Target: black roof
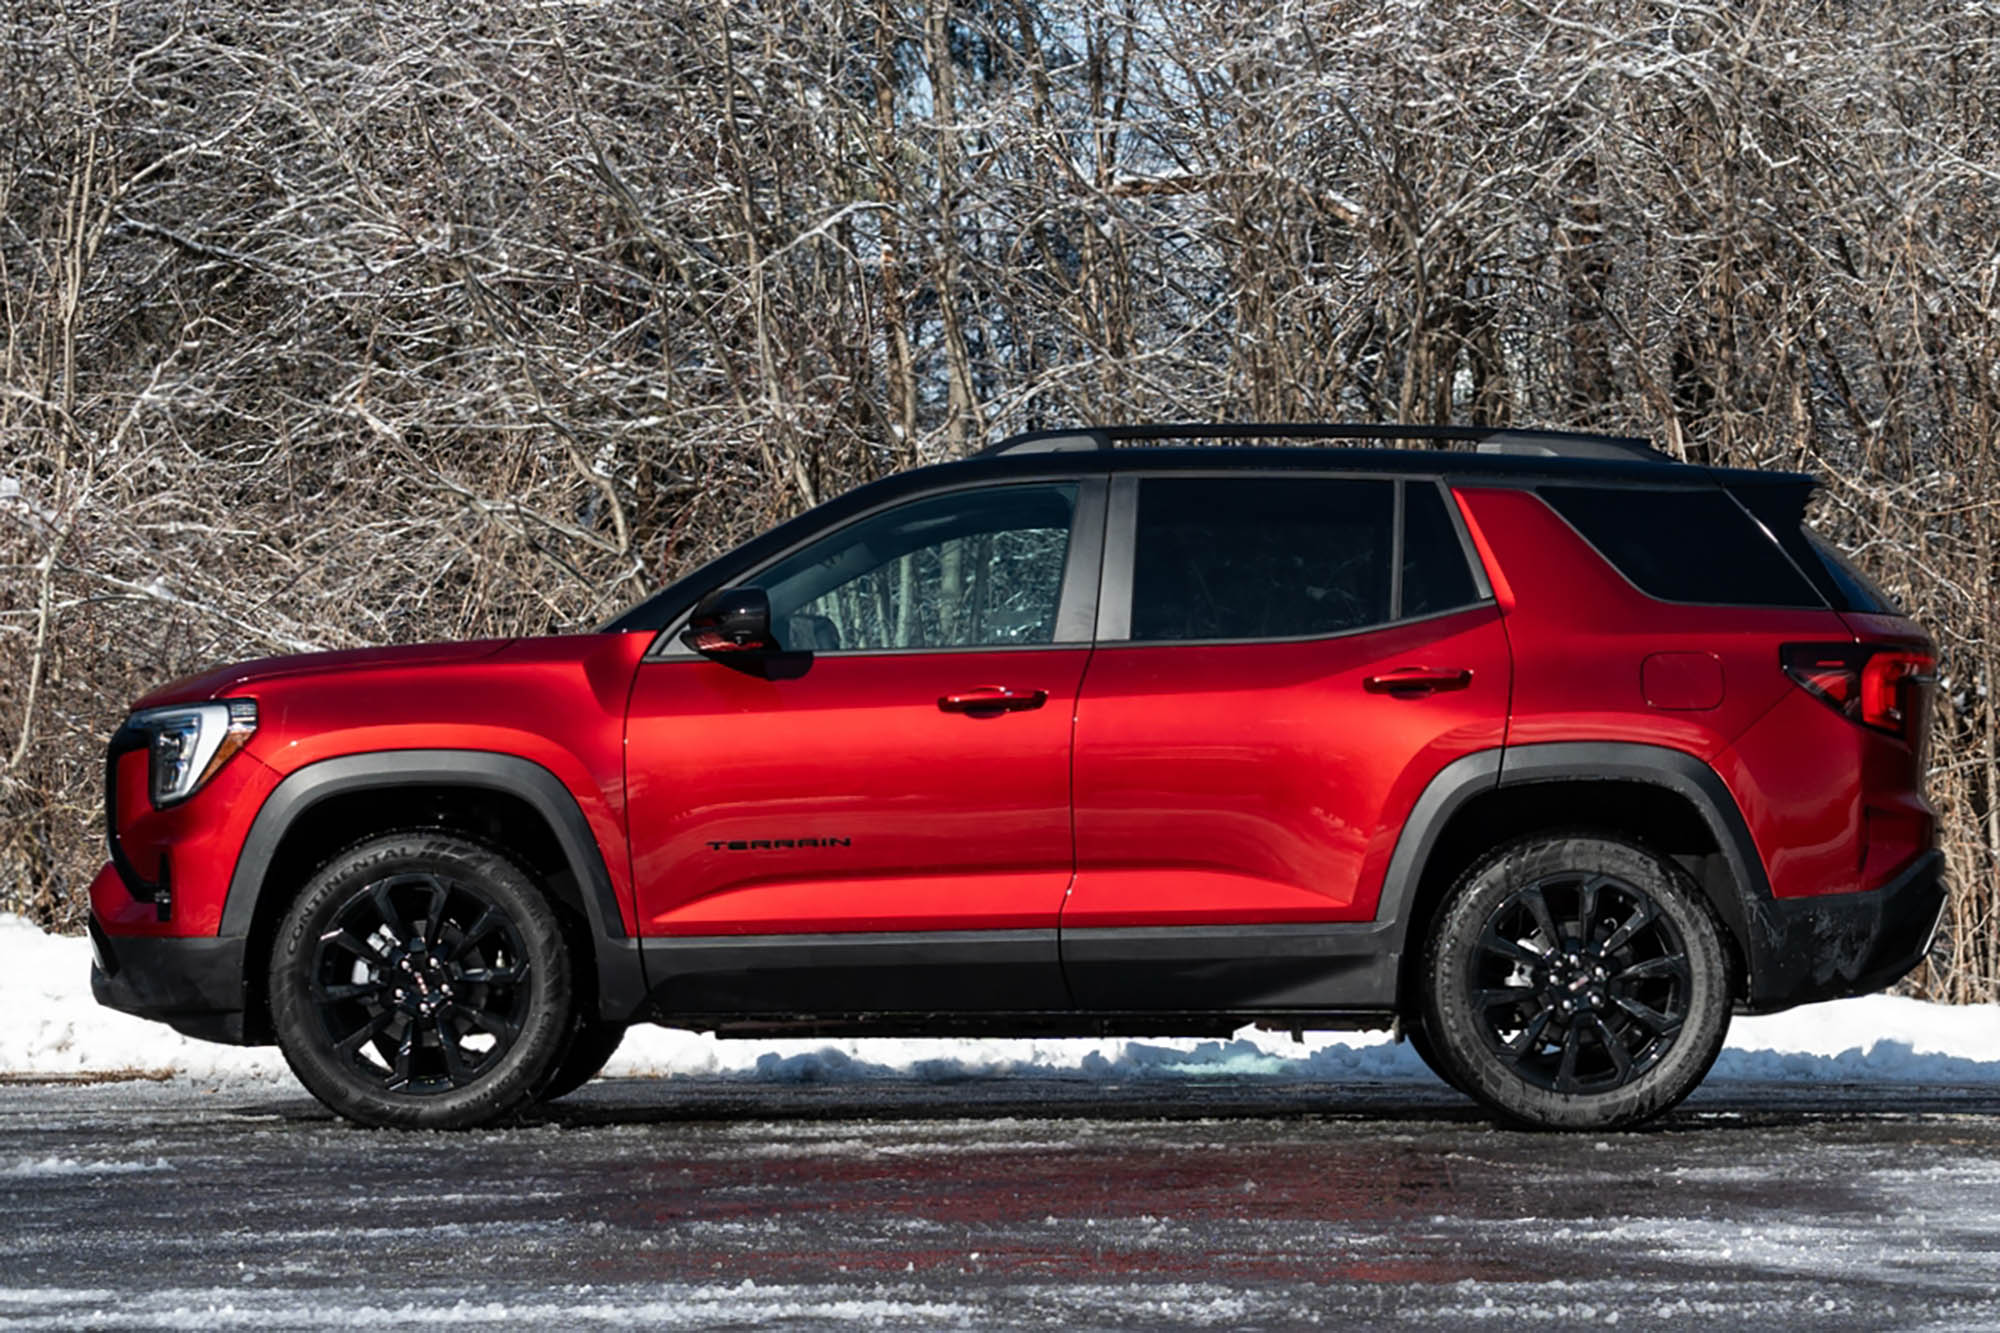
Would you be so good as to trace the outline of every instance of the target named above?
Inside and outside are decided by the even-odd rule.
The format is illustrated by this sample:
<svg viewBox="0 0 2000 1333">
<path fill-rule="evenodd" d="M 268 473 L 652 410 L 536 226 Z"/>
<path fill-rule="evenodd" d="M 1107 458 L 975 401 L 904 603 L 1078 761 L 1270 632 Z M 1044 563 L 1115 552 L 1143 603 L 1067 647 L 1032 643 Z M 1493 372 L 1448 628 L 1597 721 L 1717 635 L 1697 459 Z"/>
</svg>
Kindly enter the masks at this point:
<svg viewBox="0 0 2000 1333">
<path fill-rule="evenodd" d="M 954 475 L 1084 475 L 1108 471 L 1235 470 L 1285 470 L 1533 479 L 1559 479 L 1665 485 L 1782 481 L 1810 484 L 1814 479 L 1802 474 L 1710 468 L 1664 460 L 1657 462 L 1483 454 L 1426 450 L 1310 447 L 1188 446 L 1121 450 L 1115 455 L 1070 452 L 984 455 L 921 467 L 868 484 L 870 489 L 904 478 L 922 478 L 925 485 L 936 484 Z"/>
</svg>

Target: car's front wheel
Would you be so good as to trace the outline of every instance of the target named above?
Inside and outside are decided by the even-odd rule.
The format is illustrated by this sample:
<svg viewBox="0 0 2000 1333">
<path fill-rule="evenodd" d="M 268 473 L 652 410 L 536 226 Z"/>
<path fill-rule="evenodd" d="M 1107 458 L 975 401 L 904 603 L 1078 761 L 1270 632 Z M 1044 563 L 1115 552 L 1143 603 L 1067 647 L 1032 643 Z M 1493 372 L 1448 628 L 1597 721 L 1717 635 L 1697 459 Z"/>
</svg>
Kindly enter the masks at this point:
<svg viewBox="0 0 2000 1333">
<path fill-rule="evenodd" d="M 1706 1075 L 1727 1036 L 1732 983 L 1720 927 L 1700 891 L 1677 865 L 1640 847 L 1601 836 L 1532 837 L 1506 848 L 1469 870 L 1443 908 L 1425 952 L 1423 1026 L 1460 1088 L 1511 1120 L 1542 1128 L 1603 1129 L 1635 1124 L 1678 1104 Z"/>
<path fill-rule="evenodd" d="M 293 1071 L 314 1095 L 341 1115 L 367 1125 L 447 1129 L 485 1124 L 528 1105 L 563 1056 L 571 1032 L 572 974 L 560 924 L 546 897 L 517 866 L 491 849 L 435 832 L 389 834 L 351 848 L 315 874 L 285 915 L 274 946 L 270 974 L 271 1010 L 278 1043 Z"/>
</svg>

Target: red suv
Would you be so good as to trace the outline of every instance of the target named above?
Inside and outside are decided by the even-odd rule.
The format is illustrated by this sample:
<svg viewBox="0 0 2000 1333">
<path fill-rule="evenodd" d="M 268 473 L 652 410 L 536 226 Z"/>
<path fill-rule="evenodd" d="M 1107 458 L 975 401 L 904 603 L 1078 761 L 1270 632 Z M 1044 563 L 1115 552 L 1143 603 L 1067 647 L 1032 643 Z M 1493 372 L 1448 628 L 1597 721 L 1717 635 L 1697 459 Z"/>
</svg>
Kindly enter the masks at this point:
<svg viewBox="0 0 2000 1333">
<path fill-rule="evenodd" d="M 1922 755 L 1934 652 L 1925 633 L 1801 523 L 1812 478 L 1676 464 L 1637 441 L 1516 431 L 1368 426 L 1190 426 L 1047 431 L 859 488 L 698 569 L 592 634 L 305 655 L 224 667 L 143 697 L 108 746 L 108 864 L 90 888 L 98 999 L 204 1038 L 279 1045 L 304 1085 L 339 1113 L 369 1124 L 467 1127 L 572 1090 L 600 1069 L 631 1022 L 655 1022 L 735 1036 L 886 1033 L 1222 1035 L 1240 1028 L 1399 1028 L 1444 1078 L 1510 1120 L 1560 1128 L 1628 1125 L 1675 1105 L 1708 1071 L 1734 1009 L 1755 1013 L 1886 986 L 1924 957 L 1944 901 Z M 1395 439 L 1432 449 L 1333 448 L 1323 442 Z"/>
</svg>

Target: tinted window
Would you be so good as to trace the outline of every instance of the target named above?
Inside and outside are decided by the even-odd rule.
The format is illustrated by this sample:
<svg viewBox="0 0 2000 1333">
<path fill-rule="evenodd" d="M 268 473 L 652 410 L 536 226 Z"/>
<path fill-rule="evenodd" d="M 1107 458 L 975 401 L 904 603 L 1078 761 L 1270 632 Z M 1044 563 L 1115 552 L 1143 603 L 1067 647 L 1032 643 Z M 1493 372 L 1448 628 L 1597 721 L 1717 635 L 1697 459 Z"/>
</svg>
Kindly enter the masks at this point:
<svg viewBox="0 0 2000 1333">
<path fill-rule="evenodd" d="M 1866 613 L 1901 614 L 1896 603 L 1856 565 L 1829 542 L 1809 530 L 1804 530 L 1804 534 L 1813 552 L 1840 593 L 1846 605 L 1841 608 Z"/>
<path fill-rule="evenodd" d="M 1402 569 L 1402 603 L 1399 614 L 1404 617 L 1427 615 L 1470 604 L 1479 599 L 1462 542 L 1446 510 L 1444 498 L 1438 486 L 1423 482 L 1405 483 L 1404 547 Z"/>
<path fill-rule="evenodd" d="M 1642 592 L 1665 601 L 1725 605 L 1821 607 L 1823 600 L 1765 532 L 1746 512 L 1721 490 L 1663 490 L 1552 486 L 1542 488 L 1540 494 Z"/>
<path fill-rule="evenodd" d="M 1388 620 L 1393 513 L 1393 483 L 1305 478 L 1147 478 L 1140 483 L 1134 558 L 1131 636 L 1134 640 L 1258 639 L 1331 634 Z"/>
<path fill-rule="evenodd" d="M 768 591 L 777 638 L 787 649 L 823 651 L 971 647 L 1053 642 L 1077 486 L 1063 484 L 994 487 L 919 500 L 854 523 L 773 565 L 750 583 Z"/>
</svg>

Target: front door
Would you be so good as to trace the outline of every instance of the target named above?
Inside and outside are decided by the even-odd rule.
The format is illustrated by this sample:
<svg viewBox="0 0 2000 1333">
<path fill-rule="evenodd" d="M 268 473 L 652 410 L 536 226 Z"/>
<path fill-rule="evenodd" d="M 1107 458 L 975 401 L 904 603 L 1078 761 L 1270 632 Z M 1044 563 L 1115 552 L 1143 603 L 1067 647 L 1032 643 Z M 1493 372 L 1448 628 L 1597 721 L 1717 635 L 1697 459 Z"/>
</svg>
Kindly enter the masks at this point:
<svg viewBox="0 0 2000 1333">
<path fill-rule="evenodd" d="M 766 591 L 783 653 L 746 664 L 706 660 L 669 639 L 638 671 L 628 721 L 629 816 L 634 877 L 648 966 L 662 1004 L 677 1013 L 820 1014 L 921 1010 L 1035 1010 L 1067 1007 L 1056 950 L 1056 919 L 1073 871 L 1068 762 L 1075 700 L 1088 656 L 1104 483 L 1094 480 L 988 485 L 912 500 L 850 522 L 741 581 Z"/>
<path fill-rule="evenodd" d="M 1435 480 L 1236 476 L 1118 478 L 1113 487 L 1100 638 L 1081 691 L 1074 761 L 1078 875 L 1062 916 L 1064 966 L 1079 1005 L 1097 1010 L 1357 1008 L 1395 968 L 1372 929 L 1381 879 L 1403 820 L 1430 777 L 1457 755 L 1503 743 L 1511 664 L 1499 612 L 1475 570 L 1444 490 Z"/>
</svg>

